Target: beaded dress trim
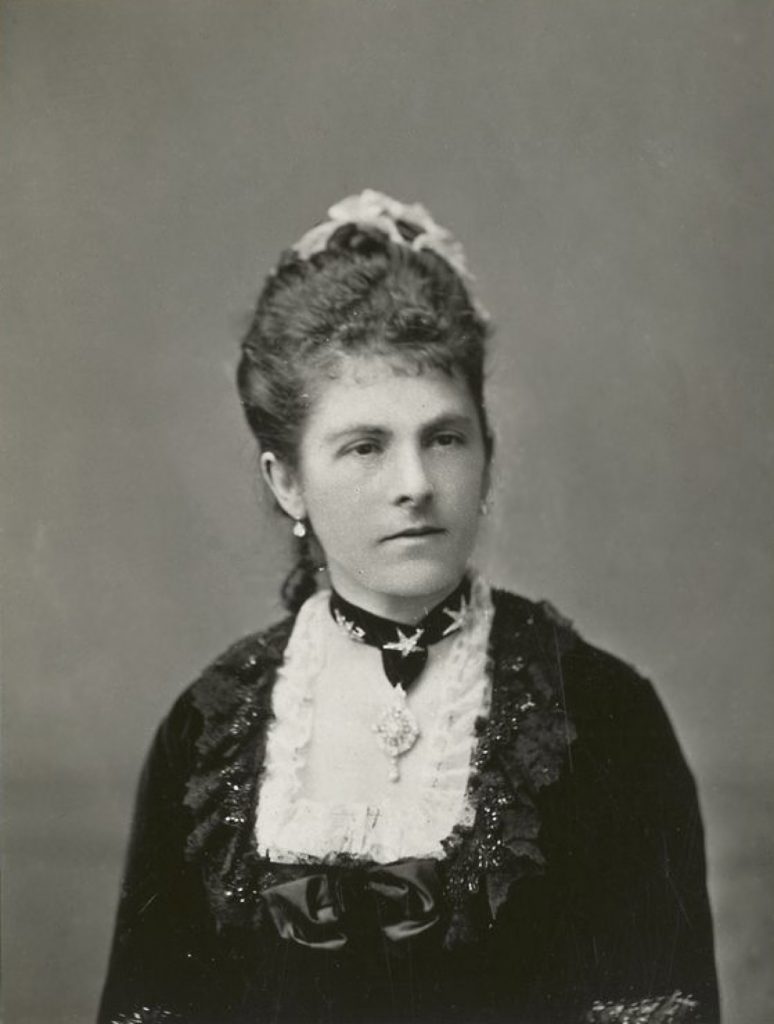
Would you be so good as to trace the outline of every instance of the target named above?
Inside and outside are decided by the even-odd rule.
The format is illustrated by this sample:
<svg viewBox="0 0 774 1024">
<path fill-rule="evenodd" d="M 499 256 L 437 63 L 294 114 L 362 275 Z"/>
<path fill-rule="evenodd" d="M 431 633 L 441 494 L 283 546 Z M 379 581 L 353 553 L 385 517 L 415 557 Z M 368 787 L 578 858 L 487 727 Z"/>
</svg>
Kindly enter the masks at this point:
<svg viewBox="0 0 774 1024">
<path fill-rule="evenodd" d="M 595 1002 L 590 1010 L 583 1019 L 583 1024 L 701 1024 L 701 1016 L 697 1001 L 678 990 L 667 996 L 659 996 L 633 1001 L 621 1001 Z"/>
<path fill-rule="evenodd" d="M 677 991 L 668 996 L 649 998 L 632 1002 L 595 1002 L 583 1019 L 583 1024 L 700 1024 L 697 1001 Z M 131 1013 L 123 1013 L 112 1019 L 111 1024 L 182 1024 L 183 1018 L 176 1013 L 162 1007 L 152 1007 L 143 1005 Z"/>
<path fill-rule="evenodd" d="M 489 711 L 490 681 L 487 671 L 487 648 L 493 612 L 489 587 L 478 575 L 472 578 L 470 604 L 463 628 L 457 631 L 436 672 L 442 671 L 444 685 L 434 712 L 434 721 L 425 726 L 422 780 L 412 791 L 408 814 L 405 800 L 397 801 L 385 798 L 377 805 L 355 802 L 323 802 L 304 795 L 303 776 L 314 723 L 314 688 L 325 668 L 327 640 L 332 627 L 328 607 L 329 591 L 320 592 L 308 600 L 299 612 L 275 686 L 273 707 L 275 720 L 270 729 L 256 823 L 256 841 L 259 853 L 277 863 L 334 862 L 343 854 L 376 863 L 387 863 L 409 857 L 444 857 L 443 842 L 457 825 L 468 827 L 473 824 L 474 812 L 468 786 L 477 719 Z"/>
</svg>

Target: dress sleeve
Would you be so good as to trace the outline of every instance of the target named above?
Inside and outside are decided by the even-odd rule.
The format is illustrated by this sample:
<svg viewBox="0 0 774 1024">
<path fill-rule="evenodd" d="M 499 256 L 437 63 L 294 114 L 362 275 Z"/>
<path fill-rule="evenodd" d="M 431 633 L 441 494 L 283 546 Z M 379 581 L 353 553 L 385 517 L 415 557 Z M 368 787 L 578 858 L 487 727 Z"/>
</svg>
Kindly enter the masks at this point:
<svg viewBox="0 0 774 1024">
<path fill-rule="evenodd" d="M 712 923 L 706 883 L 704 832 L 695 782 L 667 715 L 652 685 L 616 659 L 587 648 L 582 686 L 588 692 L 577 698 L 579 735 L 573 767 L 576 793 L 575 851 L 585 863 L 586 893 L 574 895 L 575 907 L 591 926 L 591 947 L 587 967 L 597 990 L 584 1020 L 609 1024 L 619 1021 L 695 1021 L 717 1024 L 719 1012 Z"/>
<path fill-rule="evenodd" d="M 197 714 L 184 695 L 159 727 L 146 760 L 139 785 L 106 982 L 98 1017 L 99 1024 L 129 1023 L 158 1024 L 163 1021 L 190 1020 L 206 978 L 212 935 L 212 927 L 200 878 L 183 857 L 190 823 L 183 799 L 197 725 Z"/>
</svg>

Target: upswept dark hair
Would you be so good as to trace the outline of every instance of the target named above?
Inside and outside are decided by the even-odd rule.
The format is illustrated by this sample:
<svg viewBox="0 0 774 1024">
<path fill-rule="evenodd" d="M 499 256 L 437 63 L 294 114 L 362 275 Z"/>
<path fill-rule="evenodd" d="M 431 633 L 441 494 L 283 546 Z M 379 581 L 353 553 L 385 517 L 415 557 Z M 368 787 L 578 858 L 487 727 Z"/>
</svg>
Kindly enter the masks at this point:
<svg viewBox="0 0 774 1024">
<path fill-rule="evenodd" d="M 445 259 L 430 249 L 416 250 L 392 240 L 375 226 L 344 223 L 330 237 L 325 249 L 305 260 L 292 249 L 284 252 L 275 271 L 267 278 L 241 346 L 241 357 L 237 371 L 237 386 L 246 419 L 262 453 L 271 452 L 288 465 L 297 469 L 302 431 L 321 378 L 334 376 L 342 355 L 380 355 L 420 370 L 428 366 L 460 374 L 468 385 L 479 416 L 488 462 L 492 455 L 493 441 L 484 403 L 484 369 L 488 322 L 476 307 L 465 282 Z M 297 562 L 282 587 L 283 603 L 293 612 L 316 590 L 316 568 L 308 536 L 297 540 Z M 410 243 L 418 232 L 412 223 L 396 222 L 401 235 Z"/>
</svg>

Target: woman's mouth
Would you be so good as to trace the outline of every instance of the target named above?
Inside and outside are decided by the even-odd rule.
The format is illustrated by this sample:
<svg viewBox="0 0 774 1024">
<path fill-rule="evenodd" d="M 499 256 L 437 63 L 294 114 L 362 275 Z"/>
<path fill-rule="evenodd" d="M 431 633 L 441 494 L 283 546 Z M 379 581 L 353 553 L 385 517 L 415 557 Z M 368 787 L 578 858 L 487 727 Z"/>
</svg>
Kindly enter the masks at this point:
<svg viewBox="0 0 774 1024">
<path fill-rule="evenodd" d="M 409 528 L 392 535 L 382 538 L 386 541 L 388 540 L 409 539 L 419 539 L 426 538 L 447 532 L 440 527 L 428 526 L 418 526 Z"/>
</svg>

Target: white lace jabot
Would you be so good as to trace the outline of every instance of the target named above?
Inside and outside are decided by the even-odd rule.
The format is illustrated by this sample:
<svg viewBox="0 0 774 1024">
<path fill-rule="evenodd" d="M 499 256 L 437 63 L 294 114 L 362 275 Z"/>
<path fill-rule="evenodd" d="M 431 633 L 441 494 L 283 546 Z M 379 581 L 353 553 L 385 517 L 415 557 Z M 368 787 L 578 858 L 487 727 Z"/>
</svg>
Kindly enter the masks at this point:
<svg viewBox="0 0 774 1024">
<path fill-rule="evenodd" d="M 277 862 L 333 860 L 339 853 L 384 864 L 407 857 L 441 857 L 443 841 L 457 824 L 471 824 L 473 811 L 466 794 L 477 718 L 489 711 L 490 683 L 487 671 L 487 649 L 492 613 L 489 585 L 474 574 L 468 613 L 462 629 L 432 647 L 423 673 L 410 689 L 407 702 L 419 725 L 420 736 L 413 748 L 400 758 L 400 781 L 388 780 L 389 761 L 378 746 L 371 728 L 394 693 L 383 671 L 379 649 L 351 641 L 334 622 L 327 608 L 330 591 L 321 591 L 306 602 L 298 614 L 275 685 L 273 703 L 275 718 L 268 735 L 264 775 L 258 799 L 256 836 L 259 853 Z"/>
</svg>

